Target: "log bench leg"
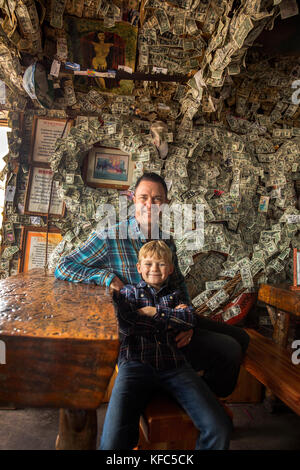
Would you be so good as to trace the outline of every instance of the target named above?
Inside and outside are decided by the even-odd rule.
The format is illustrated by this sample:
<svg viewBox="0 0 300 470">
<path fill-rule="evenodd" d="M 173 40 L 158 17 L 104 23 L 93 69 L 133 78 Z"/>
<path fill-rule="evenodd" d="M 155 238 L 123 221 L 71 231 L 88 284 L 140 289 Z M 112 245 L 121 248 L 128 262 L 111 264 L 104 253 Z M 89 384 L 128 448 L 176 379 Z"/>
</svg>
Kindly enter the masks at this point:
<svg viewBox="0 0 300 470">
<path fill-rule="evenodd" d="M 286 348 L 288 339 L 289 328 L 290 322 L 290 317 L 289 313 L 281 311 L 278 308 L 277 313 L 276 329 L 275 327 L 274 329 L 274 334 L 273 338 L 276 343 L 285 348 Z"/>
<path fill-rule="evenodd" d="M 56 450 L 96 450 L 97 430 L 97 415 L 96 410 L 82 410 L 60 409 L 59 418 L 59 432 L 56 441 Z"/>
<path fill-rule="evenodd" d="M 273 307 L 266 305 L 268 313 L 270 317 L 273 327 L 273 333 L 272 338 L 275 343 L 285 348 L 287 345 L 288 336 L 290 320 L 290 315 L 287 313 Z M 264 405 L 267 411 L 274 412 L 277 399 L 276 397 L 270 389 L 266 388 L 265 393 Z"/>
</svg>

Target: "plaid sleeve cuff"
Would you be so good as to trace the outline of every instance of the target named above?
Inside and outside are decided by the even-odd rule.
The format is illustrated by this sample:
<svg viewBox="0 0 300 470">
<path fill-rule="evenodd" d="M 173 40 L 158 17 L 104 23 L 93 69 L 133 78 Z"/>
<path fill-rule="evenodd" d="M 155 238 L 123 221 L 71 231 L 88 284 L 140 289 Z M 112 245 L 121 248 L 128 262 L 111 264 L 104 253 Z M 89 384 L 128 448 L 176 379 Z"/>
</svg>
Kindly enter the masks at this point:
<svg viewBox="0 0 300 470">
<path fill-rule="evenodd" d="M 175 326 L 187 328 L 193 328 L 195 325 L 195 321 L 193 313 L 194 310 L 193 307 L 189 307 L 182 309 L 173 309 L 169 307 L 159 305 L 155 308 L 157 308 L 157 314 L 152 318 L 162 321 L 166 324 L 171 324 Z"/>
<path fill-rule="evenodd" d="M 99 279 L 99 284 L 105 285 L 108 288 L 110 285 L 112 281 L 116 275 L 113 273 L 107 273 L 104 278 L 100 279 L 102 278 Z"/>
</svg>

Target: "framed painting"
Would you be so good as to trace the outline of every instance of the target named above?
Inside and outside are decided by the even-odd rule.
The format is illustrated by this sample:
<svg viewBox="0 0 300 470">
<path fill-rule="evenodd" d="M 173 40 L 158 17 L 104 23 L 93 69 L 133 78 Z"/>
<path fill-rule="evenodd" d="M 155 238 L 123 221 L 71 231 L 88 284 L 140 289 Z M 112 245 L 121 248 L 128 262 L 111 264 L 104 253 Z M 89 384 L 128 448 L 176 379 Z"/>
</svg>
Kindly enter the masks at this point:
<svg viewBox="0 0 300 470">
<path fill-rule="evenodd" d="M 114 148 L 100 147 L 95 146 L 90 151 L 85 159 L 84 170 L 84 180 L 87 185 L 98 188 L 102 187 L 118 189 L 128 189 L 132 182 L 134 163 L 131 158 L 131 155 L 124 152 L 119 149 Z"/>
<path fill-rule="evenodd" d="M 18 272 L 26 272 L 32 269 L 39 268 L 44 268 L 46 263 L 46 253 L 47 233 L 46 228 L 40 227 L 23 226 L 21 233 L 21 255 L 19 261 Z M 62 236 L 57 228 L 49 228 L 48 234 L 47 260 L 55 248 L 62 239 Z"/>
<path fill-rule="evenodd" d="M 56 141 L 59 138 L 66 137 L 72 125 L 72 120 L 68 121 L 65 119 L 54 119 L 35 116 L 34 118 L 32 131 L 31 144 L 30 159 L 31 163 L 40 163 L 49 165 L 51 156 L 54 150 Z"/>
<path fill-rule="evenodd" d="M 137 42 L 137 36 L 138 28 L 125 21 L 116 22 L 114 27 L 108 28 L 104 27 L 104 21 L 66 16 L 65 19 L 65 29 L 67 33 L 68 41 L 69 61 L 81 64 L 81 70 L 93 69 L 98 71 L 117 70 L 119 65 L 130 67 L 134 73 L 135 69 Z M 117 80 L 113 78 L 92 78 L 84 76 L 76 76 L 74 82 L 75 89 L 82 92 L 87 92 L 93 87 L 104 92 L 114 93 L 124 95 L 131 94 L 134 86 L 133 80 Z"/>
<path fill-rule="evenodd" d="M 48 208 L 49 210 L 49 215 L 60 217 L 64 217 L 65 207 L 65 203 L 59 198 L 57 190 L 57 181 L 53 183 L 51 202 L 49 207 L 50 196 L 51 192 L 51 185 L 53 176 L 53 172 L 51 169 L 39 166 L 31 166 L 28 179 L 26 191 L 24 213 L 27 214 L 43 216 L 48 214 Z"/>
</svg>

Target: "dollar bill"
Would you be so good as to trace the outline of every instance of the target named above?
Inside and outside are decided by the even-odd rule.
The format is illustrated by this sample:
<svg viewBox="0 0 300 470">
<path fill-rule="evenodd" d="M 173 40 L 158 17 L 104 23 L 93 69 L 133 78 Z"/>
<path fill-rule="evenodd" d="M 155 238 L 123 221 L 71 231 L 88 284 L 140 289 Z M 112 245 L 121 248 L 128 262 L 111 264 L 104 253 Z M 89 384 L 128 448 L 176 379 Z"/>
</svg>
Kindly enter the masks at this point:
<svg viewBox="0 0 300 470">
<path fill-rule="evenodd" d="M 264 244 L 264 251 L 266 252 L 266 256 L 269 257 L 276 253 L 278 251 L 277 246 L 273 240 L 270 240 Z"/>
<path fill-rule="evenodd" d="M 207 281 L 205 284 L 206 291 L 207 290 L 211 291 L 215 290 L 218 290 L 225 286 L 227 282 L 226 280 L 218 280 L 216 281 Z"/>
<path fill-rule="evenodd" d="M 168 17 L 166 13 L 163 9 L 158 9 L 157 11 L 156 9 L 155 15 L 160 31 L 161 34 L 163 34 L 170 30 L 170 23 Z"/>
<path fill-rule="evenodd" d="M 50 22 L 51 26 L 55 28 L 62 29 L 63 27 L 63 14 L 65 9 L 66 3 L 67 0 L 52 0 L 51 5 L 51 18 Z"/>
<path fill-rule="evenodd" d="M 293 129 L 273 129 L 273 133 L 272 134 L 274 138 L 291 138 L 293 135 Z"/>
<path fill-rule="evenodd" d="M 227 300 L 228 300 L 229 296 L 225 290 L 221 289 L 206 302 L 207 307 L 212 311 L 216 310 L 219 306 Z"/>
<path fill-rule="evenodd" d="M 195 308 L 199 307 L 201 305 L 208 300 L 211 295 L 211 291 L 209 290 L 205 290 L 192 299 L 192 303 Z"/>
<path fill-rule="evenodd" d="M 253 279 L 251 271 L 251 266 L 250 261 L 248 258 L 244 258 L 237 264 L 239 264 L 243 287 L 248 288 L 250 288 L 254 286 Z"/>
<path fill-rule="evenodd" d="M 299 224 L 300 222 L 300 215 L 298 214 L 289 214 L 285 215 L 286 222 L 289 224 Z"/>
<path fill-rule="evenodd" d="M 227 311 L 222 312 L 222 318 L 224 322 L 229 322 L 227 321 L 235 317 L 241 313 L 241 309 L 240 305 L 235 305 L 225 310 Z"/>
<path fill-rule="evenodd" d="M 19 251 L 19 247 L 15 245 L 11 246 L 7 246 L 6 249 L 5 247 L 1 255 L 2 259 L 6 260 L 7 259 L 11 259 L 14 255 L 15 254 Z"/>
<path fill-rule="evenodd" d="M 177 14 L 174 16 L 173 29 L 173 33 L 178 36 L 182 35 L 185 31 L 185 16 L 180 13 L 181 14 Z"/>
<path fill-rule="evenodd" d="M 186 21 L 185 26 L 186 24 L 186 30 L 187 34 L 191 35 L 191 36 L 195 35 L 198 31 L 198 27 L 196 21 L 192 18 L 187 18 Z"/>
</svg>

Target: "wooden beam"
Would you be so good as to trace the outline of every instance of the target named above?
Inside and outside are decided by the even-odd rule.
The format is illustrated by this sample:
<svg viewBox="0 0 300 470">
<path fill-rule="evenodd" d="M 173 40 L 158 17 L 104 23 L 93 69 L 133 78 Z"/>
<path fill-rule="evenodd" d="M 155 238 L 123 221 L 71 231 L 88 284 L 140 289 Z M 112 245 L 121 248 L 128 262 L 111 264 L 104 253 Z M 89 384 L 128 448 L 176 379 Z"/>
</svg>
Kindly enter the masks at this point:
<svg viewBox="0 0 300 470">
<path fill-rule="evenodd" d="M 173 82 L 185 84 L 191 77 L 186 75 L 178 74 L 173 75 L 160 73 L 152 73 L 137 72 L 129 73 L 122 70 L 116 70 L 116 74 L 114 78 L 106 77 L 115 80 L 132 80 L 143 81 L 166 82 Z M 74 72 L 71 70 L 64 69 L 66 70 L 60 72 L 59 75 L 60 78 L 65 76 L 69 77 L 71 75 L 75 77 Z M 99 78 L 92 75 L 80 75 L 81 77 L 88 78 Z M 104 73 L 108 71 L 98 71 Z"/>
</svg>

